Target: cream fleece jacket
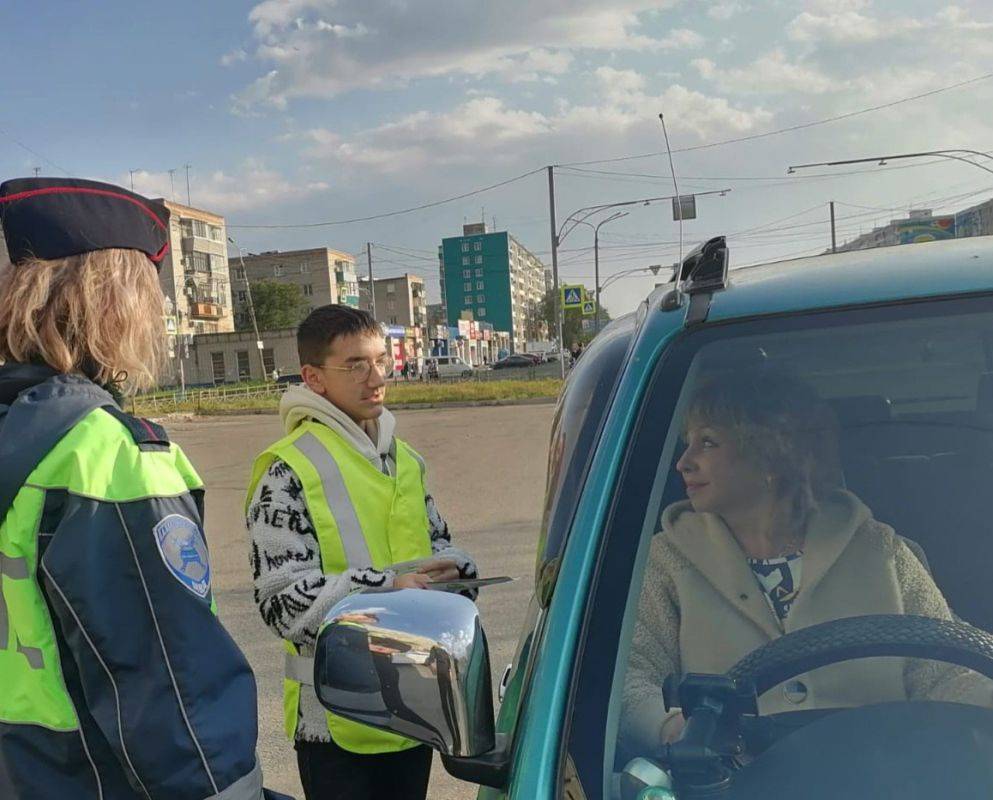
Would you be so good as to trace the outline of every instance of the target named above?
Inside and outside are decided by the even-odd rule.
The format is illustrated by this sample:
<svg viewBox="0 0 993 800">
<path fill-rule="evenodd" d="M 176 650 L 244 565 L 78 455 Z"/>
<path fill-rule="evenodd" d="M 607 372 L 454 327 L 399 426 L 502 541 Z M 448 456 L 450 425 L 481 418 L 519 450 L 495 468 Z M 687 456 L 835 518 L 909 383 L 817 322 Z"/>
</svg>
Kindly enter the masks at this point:
<svg viewBox="0 0 993 800">
<path fill-rule="evenodd" d="M 693 512 L 688 500 L 673 504 L 663 512 L 661 532 L 652 538 L 623 693 L 621 738 L 640 753 L 656 751 L 665 724 L 682 711 L 665 711 L 660 687 L 669 674 L 723 673 L 752 650 L 791 631 L 839 618 L 873 614 L 911 614 L 951 620 L 952 614 L 942 594 L 919 559 L 891 528 L 873 519 L 870 510 L 853 494 L 838 490 L 820 504 L 807 524 L 802 584 L 787 620 L 780 622 L 764 596 L 738 544 L 719 515 Z M 993 683 L 974 673 L 933 661 L 873 658 L 832 665 L 798 677 L 808 687 L 805 701 L 793 704 L 777 686 L 759 698 L 760 713 L 766 714 L 804 709 L 857 706 L 870 703 L 928 698 L 993 705 Z"/>
</svg>

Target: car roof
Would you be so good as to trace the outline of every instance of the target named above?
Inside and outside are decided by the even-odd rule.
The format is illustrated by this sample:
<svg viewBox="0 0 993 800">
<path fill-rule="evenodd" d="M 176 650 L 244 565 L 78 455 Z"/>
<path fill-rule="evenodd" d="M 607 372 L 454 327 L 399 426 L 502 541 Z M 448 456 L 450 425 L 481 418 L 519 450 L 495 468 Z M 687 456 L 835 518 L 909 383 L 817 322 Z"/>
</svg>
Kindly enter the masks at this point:
<svg viewBox="0 0 993 800">
<path fill-rule="evenodd" d="M 730 246 L 731 269 L 728 288 L 713 293 L 708 323 L 742 317 L 899 300 L 993 291 L 993 236 L 983 236 L 845 252 L 776 262 L 734 269 L 734 246 Z"/>
</svg>

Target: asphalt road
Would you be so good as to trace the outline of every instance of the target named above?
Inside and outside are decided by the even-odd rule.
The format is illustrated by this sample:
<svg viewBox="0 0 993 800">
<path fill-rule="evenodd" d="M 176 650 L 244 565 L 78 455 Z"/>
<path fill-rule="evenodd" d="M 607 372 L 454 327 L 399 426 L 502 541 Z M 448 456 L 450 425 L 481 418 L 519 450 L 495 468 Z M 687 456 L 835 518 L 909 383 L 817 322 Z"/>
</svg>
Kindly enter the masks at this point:
<svg viewBox="0 0 993 800">
<path fill-rule="evenodd" d="M 398 432 L 426 458 L 429 485 L 456 541 L 475 557 L 482 575 L 510 575 L 520 578 L 513 583 L 484 589 L 479 604 L 489 643 L 494 687 L 513 654 L 521 624 L 533 586 L 534 551 L 541 516 L 552 405 L 530 405 L 397 412 Z M 282 732 L 282 650 L 278 639 L 263 625 L 254 606 L 243 513 L 244 493 L 254 455 L 282 435 L 278 417 L 271 415 L 166 422 L 172 437 L 182 446 L 207 484 L 207 531 L 214 573 L 213 584 L 222 620 L 247 655 L 259 684 L 259 748 L 268 787 L 301 797 L 294 752 Z M 449 777 L 436 757 L 429 796 L 438 800 L 460 800 L 475 797 L 475 787 Z"/>
</svg>

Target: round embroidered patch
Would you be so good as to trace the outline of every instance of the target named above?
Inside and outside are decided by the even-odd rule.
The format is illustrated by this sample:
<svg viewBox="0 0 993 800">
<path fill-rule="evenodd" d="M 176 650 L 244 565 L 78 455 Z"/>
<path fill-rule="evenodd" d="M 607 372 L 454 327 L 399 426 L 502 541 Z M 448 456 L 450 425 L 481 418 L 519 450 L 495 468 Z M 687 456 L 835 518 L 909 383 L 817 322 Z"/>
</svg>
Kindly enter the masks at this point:
<svg viewBox="0 0 993 800">
<path fill-rule="evenodd" d="M 153 529 L 156 543 L 164 562 L 172 574 L 188 589 L 201 597 L 206 597 L 210 587 L 210 569 L 208 553 L 204 537 L 198 525 L 184 516 L 173 514 L 162 519 Z"/>
</svg>

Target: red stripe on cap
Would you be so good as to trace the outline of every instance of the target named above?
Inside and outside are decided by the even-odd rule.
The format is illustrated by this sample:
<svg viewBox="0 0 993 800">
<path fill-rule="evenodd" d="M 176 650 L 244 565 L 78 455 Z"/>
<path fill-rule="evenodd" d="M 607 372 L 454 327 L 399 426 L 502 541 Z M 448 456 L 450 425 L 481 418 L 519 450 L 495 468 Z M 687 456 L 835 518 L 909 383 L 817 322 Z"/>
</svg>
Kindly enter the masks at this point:
<svg viewBox="0 0 993 800">
<path fill-rule="evenodd" d="M 156 264 L 159 264 L 163 259 L 169 250 L 170 248 L 170 244 L 167 240 L 166 242 L 158 252 L 153 256 L 148 256 L 151 261 Z"/>
<path fill-rule="evenodd" d="M 30 198 L 36 196 L 52 194 L 92 194 L 111 197 L 127 201 L 135 205 L 153 220 L 160 229 L 167 230 L 166 226 L 159 217 L 144 204 L 132 197 L 111 191 L 80 187 L 47 187 L 18 193 L 4 197 L 0 197 L 0 203 Z M 164 251 L 160 257 L 164 256 Z"/>
</svg>

